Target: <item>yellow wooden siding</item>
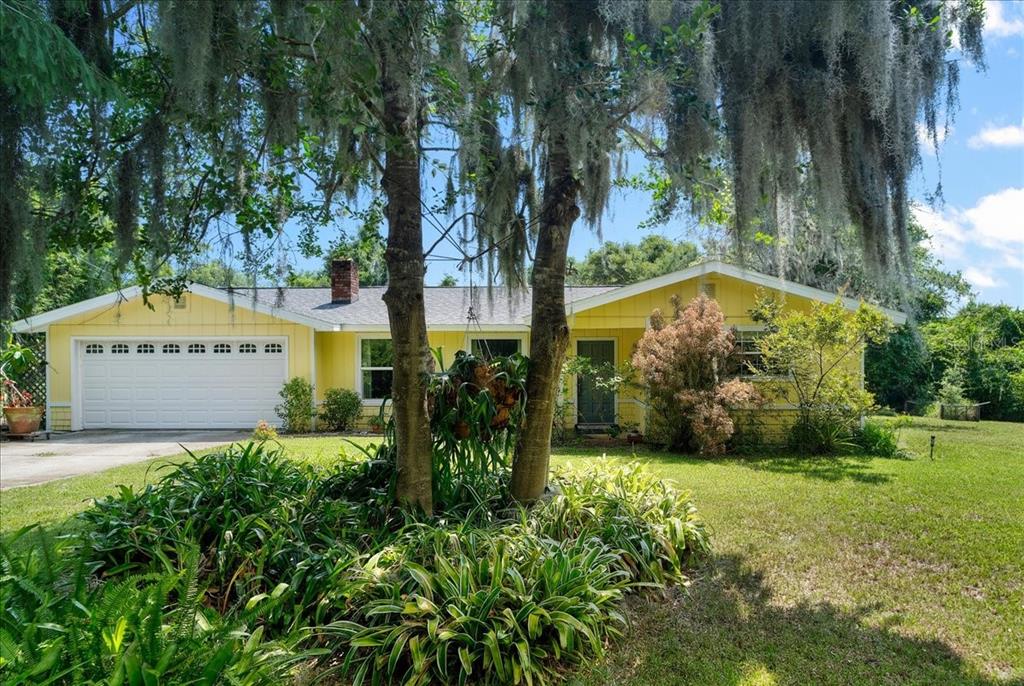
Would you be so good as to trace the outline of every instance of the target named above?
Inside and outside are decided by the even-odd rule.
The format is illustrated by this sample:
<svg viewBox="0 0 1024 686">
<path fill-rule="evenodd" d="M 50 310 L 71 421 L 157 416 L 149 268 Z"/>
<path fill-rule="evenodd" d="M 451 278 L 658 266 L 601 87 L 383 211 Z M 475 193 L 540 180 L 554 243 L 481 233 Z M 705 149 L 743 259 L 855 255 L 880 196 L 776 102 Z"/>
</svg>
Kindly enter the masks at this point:
<svg viewBox="0 0 1024 686">
<path fill-rule="evenodd" d="M 70 318 L 49 326 L 50 398 L 50 428 L 67 429 L 71 427 L 71 401 L 72 337 L 198 337 L 279 336 L 288 338 L 288 375 L 310 378 L 315 366 L 315 388 L 318 403 L 329 388 L 344 388 L 359 391 L 359 340 L 363 337 L 389 337 L 385 334 L 360 334 L 353 332 L 314 332 L 309 327 L 277 318 L 193 294 L 187 294 L 184 309 L 177 309 L 169 298 L 153 297 L 153 310 L 146 307 L 140 298 Z M 672 316 L 671 296 L 678 295 L 683 306 L 700 292 L 702 284 L 712 284 L 729 326 L 753 324 L 749 314 L 762 287 L 732 277 L 709 275 L 654 290 L 570 315 L 571 335 L 568 352 L 575 356 L 577 340 L 588 338 L 615 339 L 618 364 L 628 363 L 654 309 L 659 309 L 668 317 Z M 430 347 L 442 349 L 444 367 L 450 366 L 456 351 L 469 348 L 467 331 L 434 331 L 429 334 Z M 644 424 L 645 408 L 636 390 L 624 389 L 616 398 L 617 422 Z M 775 408 L 762 410 L 770 427 L 782 427 L 793 412 L 778 408 L 793 398 L 772 398 Z M 575 379 L 566 379 L 567 425 L 575 425 Z M 775 291 L 787 309 L 809 310 L 812 300 Z M 473 337 L 526 338 L 524 333 L 472 331 Z M 364 427 L 379 409 L 370 403 L 364 409 Z M 862 362 L 857 358 L 850 369 L 859 376 Z M 312 347 L 315 359 L 309 358 Z"/>
<path fill-rule="evenodd" d="M 317 376 L 316 387 L 317 402 L 321 402 L 328 389 L 350 389 L 360 393 L 359 357 L 360 341 L 364 338 L 390 338 L 388 333 L 373 334 L 341 331 L 343 332 L 315 332 L 315 343 Z M 428 333 L 428 342 L 432 350 L 440 348 L 443 366 L 447 368 L 452 362 L 457 351 L 469 349 L 469 337 L 508 338 L 521 337 L 520 333 L 474 331 L 470 335 L 463 331 L 433 331 Z M 379 415 L 379 405 L 375 403 L 366 403 L 357 425 L 361 428 L 366 428 L 372 419 Z"/>
<path fill-rule="evenodd" d="M 183 309 L 176 308 L 172 299 L 160 296 L 150 298 L 153 308 L 149 308 L 138 298 L 75 316 L 51 325 L 48 330 L 49 394 L 48 402 L 58 407 L 51 407 L 51 428 L 62 430 L 71 428 L 70 414 L 73 338 L 91 337 L 115 339 L 121 337 L 217 337 L 274 336 L 287 338 L 289 377 L 311 378 L 310 342 L 312 331 L 309 327 L 279 319 L 239 306 L 233 307 L 219 301 L 187 293 Z"/>
<path fill-rule="evenodd" d="M 750 315 L 759 294 L 771 293 L 782 302 L 787 310 L 809 311 L 814 301 L 726 276 L 715 274 L 671 285 L 570 315 L 571 335 L 568 355 L 575 355 L 577 340 L 588 338 L 609 338 L 617 341 L 617 363 L 622 364 L 629 362 L 654 310 L 658 308 L 667 319 L 673 316 L 672 296 L 678 296 L 680 305 L 684 307 L 700 292 L 704 283 L 713 286 L 716 301 L 722 309 L 729 327 L 755 324 Z M 767 406 L 758 413 L 764 416 L 762 431 L 767 438 L 779 439 L 795 418 L 795 411 L 787 408 L 796 399 L 791 395 L 771 396 Z M 617 422 L 623 424 L 636 423 L 644 426 L 646 410 L 639 391 L 625 389 L 616 396 Z M 569 378 L 563 401 L 571 407 L 566 414 L 567 428 L 576 424 L 575 399 L 575 378 Z M 849 371 L 859 378 L 862 373 L 862 359 L 854 356 L 849 365 Z"/>
</svg>

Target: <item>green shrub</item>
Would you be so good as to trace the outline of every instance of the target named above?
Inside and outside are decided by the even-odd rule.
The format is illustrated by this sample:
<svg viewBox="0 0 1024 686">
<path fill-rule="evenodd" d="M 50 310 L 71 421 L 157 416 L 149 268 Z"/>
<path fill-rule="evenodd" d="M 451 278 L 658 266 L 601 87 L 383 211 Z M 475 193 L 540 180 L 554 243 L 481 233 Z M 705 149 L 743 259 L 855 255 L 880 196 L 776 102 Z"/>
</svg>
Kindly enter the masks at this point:
<svg viewBox="0 0 1024 686">
<path fill-rule="evenodd" d="M 552 482 L 559 493 L 529 513 L 532 531 L 538 536 L 560 541 L 596 539 L 616 550 L 620 564 L 632 581 L 666 584 L 682 582 L 684 570 L 710 551 L 708 535 L 689 496 L 636 465 L 607 469 L 588 464 L 586 469 L 561 471 Z"/>
<path fill-rule="evenodd" d="M 284 384 L 279 394 L 283 401 L 274 408 L 276 413 L 282 421 L 282 429 L 289 433 L 305 433 L 311 431 L 314 412 L 313 389 L 309 382 L 301 377 L 293 377 Z"/>
<path fill-rule="evenodd" d="M 322 628 L 322 638 L 340 650 L 338 669 L 350 675 L 356 683 L 462 683 L 468 678 L 480 683 L 541 683 L 558 675 L 564 666 L 602 655 L 605 642 L 618 634 L 623 625 L 618 603 L 629 589 L 684 581 L 685 569 L 709 550 L 706 532 L 687 497 L 639 468 L 602 470 L 589 467 L 585 472 L 568 471 L 555 478 L 557 496 L 531 510 L 515 509 L 516 517 L 483 525 L 473 518 L 454 528 L 441 525 L 413 524 L 383 550 L 355 569 L 336 601 L 354 609 L 350 617 Z"/>
<path fill-rule="evenodd" d="M 871 421 L 866 421 L 863 426 L 854 432 L 853 441 L 859 448 L 861 452 L 875 456 L 893 458 L 907 457 L 908 453 L 899 446 L 899 435 L 902 428 L 909 425 L 912 420 L 906 416 L 902 416 L 887 425 Z"/>
<path fill-rule="evenodd" d="M 357 393 L 347 389 L 328 389 L 325 394 L 321 405 L 320 418 L 327 428 L 337 431 L 345 431 L 351 428 L 360 414 L 362 407 L 362 402 Z"/>
<path fill-rule="evenodd" d="M 94 609 L 108 593 L 129 608 L 109 617 L 91 609 L 72 627 L 55 615 L 40 615 L 37 634 L 16 633 L 13 640 L 48 648 L 36 639 L 49 623 L 62 628 L 45 636 L 76 646 L 115 635 L 124 616 L 126 642 L 161 635 L 136 650 L 143 666 L 178 670 L 193 677 L 213 668 L 223 682 L 275 683 L 302 654 L 295 651 L 296 627 L 311 626 L 320 663 L 306 666 L 324 677 L 338 670 L 357 683 L 539 683 L 557 679 L 566 666 L 601 655 L 608 640 L 621 632 L 620 601 L 628 591 L 685 582 L 687 569 L 708 551 L 707 535 L 688 496 L 639 468 L 568 470 L 555 476 L 553 498 L 526 510 L 508 498 L 507 471 L 493 472 L 489 481 L 456 481 L 441 517 L 423 520 L 393 507 L 394 446 L 387 437 L 382 445 L 365 449 L 366 455 L 322 470 L 291 462 L 263 442 L 235 446 L 196 458 L 140 492 L 127 487 L 81 514 L 82 528 L 73 540 L 77 545 L 82 590 L 60 590 L 74 575 L 62 572 L 52 594 L 64 612 L 77 613 L 73 601 Z M 36 583 L 3 587 L 5 609 L 17 591 L 19 608 L 35 601 Z M 200 636 L 164 661 L 179 627 Z M 31 578 L 21 562 L 3 563 L 20 578 Z M 3 619 L 28 616 L 20 608 Z M 18 664 L 42 658 L 38 650 Z M 70 654 L 60 665 L 81 659 Z M 55 550 L 53 560 L 68 557 Z"/>
<path fill-rule="evenodd" d="M 323 637 L 344 649 L 340 669 L 352 675 L 355 682 L 419 684 L 464 683 L 470 676 L 475 683 L 541 683 L 557 674 L 559 667 L 603 654 L 605 640 L 618 634 L 624 623 L 617 607 L 629 578 L 615 567 L 616 553 L 596 540 L 577 540 L 561 543 L 531 535 L 518 526 L 510 525 L 496 531 L 476 530 L 457 534 L 440 530 L 415 532 L 412 548 L 421 548 L 423 539 L 429 541 L 429 567 L 418 564 L 409 556 L 397 555 L 372 560 L 361 571 L 360 582 L 345 600 L 357 609 L 352 619 L 323 627 Z"/>
<path fill-rule="evenodd" d="M 263 444 L 249 444 L 198 457 L 157 483 L 137 492 L 123 485 L 118 494 L 100 501 L 80 516 L 86 524 L 85 540 L 105 574 L 140 573 L 167 559 L 177 563 L 181 543 L 196 545 L 205 553 L 203 583 L 212 601 L 224 613 L 241 606 L 253 595 L 271 592 L 282 582 L 297 590 L 291 601 L 300 615 L 320 602 L 338 565 L 343 565 L 356 555 L 355 544 L 361 539 L 372 540 L 381 533 L 376 502 L 369 506 L 337 497 L 338 481 L 364 470 L 362 463 L 322 473 L 284 458 L 280 450 L 271 450 Z M 294 618 L 277 617 L 285 625 Z"/>
<path fill-rule="evenodd" d="M 310 657 L 294 651 L 303 634 L 292 632 L 273 640 L 263 640 L 262 612 L 279 604 L 280 592 L 277 597 L 255 598 L 246 611 L 229 622 L 208 606 L 198 579 L 199 550 L 190 547 L 181 568 L 164 566 L 143 576 L 127 576 L 101 584 L 94 575 L 87 550 L 76 550 L 72 540 L 56 540 L 40 529 L 23 529 L 0 546 L 0 640 L 0 681 L 11 684 L 38 684 L 125 683 L 132 684 L 237 683 L 282 683 L 294 661 Z"/>
</svg>

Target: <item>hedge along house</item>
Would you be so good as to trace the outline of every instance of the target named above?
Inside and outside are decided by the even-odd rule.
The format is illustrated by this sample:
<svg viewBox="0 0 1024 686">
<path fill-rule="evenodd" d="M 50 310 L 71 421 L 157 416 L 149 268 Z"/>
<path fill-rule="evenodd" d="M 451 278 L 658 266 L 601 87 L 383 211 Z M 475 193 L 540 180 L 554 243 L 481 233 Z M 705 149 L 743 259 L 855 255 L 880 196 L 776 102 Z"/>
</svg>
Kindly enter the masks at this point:
<svg viewBox="0 0 1024 686">
<path fill-rule="evenodd" d="M 276 422 L 275 408 L 283 381 L 298 375 L 312 382 L 318 400 L 330 388 L 351 388 L 363 398 L 365 418 L 375 415 L 391 387 L 391 350 L 383 287 L 359 288 L 357 269 L 350 260 L 333 263 L 330 288 L 267 288 L 226 290 L 194 285 L 179 299 L 153 295 L 147 307 L 139 287 L 130 288 L 15 322 L 15 333 L 46 333 L 47 385 L 47 428 L 54 430 L 190 428 L 251 428 L 261 419 Z M 565 292 L 571 333 L 569 354 L 617 364 L 628 361 L 655 308 L 671 313 L 671 297 L 677 296 L 685 303 L 701 293 L 717 299 L 745 354 L 754 354 L 751 344 L 759 329 L 748 315 L 760 290 L 776 294 L 787 308 L 808 309 L 814 301 L 833 302 L 837 295 L 713 260 L 674 273 L 627 286 L 569 287 Z M 529 353 L 530 293 L 457 287 L 427 287 L 425 293 L 430 346 L 441 351 L 445 367 L 460 349 L 487 354 Z M 585 378 L 567 380 L 568 425 L 644 424 L 644 400 L 629 390 L 616 393 L 598 388 Z M 884 310 L 897 324 L 906 321 L 902 313 Z M 768 405 L 764 412 L 786 412 L 789 407 Z M 844 298 L 844 305 L 854 310 L 860 302 Z"/>
</svg>

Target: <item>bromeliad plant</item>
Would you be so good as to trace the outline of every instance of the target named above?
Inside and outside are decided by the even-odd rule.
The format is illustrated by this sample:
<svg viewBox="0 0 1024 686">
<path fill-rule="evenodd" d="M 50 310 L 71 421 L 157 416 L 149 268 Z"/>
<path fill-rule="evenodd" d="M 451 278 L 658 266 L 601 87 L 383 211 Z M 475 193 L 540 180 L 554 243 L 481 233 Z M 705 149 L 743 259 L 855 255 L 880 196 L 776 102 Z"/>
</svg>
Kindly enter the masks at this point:
<svg viewBox="0 0 1024 686">
<path fill-rule="evenodd" d="M 490 489 L 510 466 L 509 461 L 522 422 L 525 403 L 525 383 L 528 359 L 520 354 L 486 360 L 463 351 L 458 351 L 450 368 L 432 376 L 429 393 L 434 460 L 435 503 L 450 503 L 465 500 L 464 489 Z M 438 363 L 441 367 L 441 354 L 437 353 Z"/>
</svg>

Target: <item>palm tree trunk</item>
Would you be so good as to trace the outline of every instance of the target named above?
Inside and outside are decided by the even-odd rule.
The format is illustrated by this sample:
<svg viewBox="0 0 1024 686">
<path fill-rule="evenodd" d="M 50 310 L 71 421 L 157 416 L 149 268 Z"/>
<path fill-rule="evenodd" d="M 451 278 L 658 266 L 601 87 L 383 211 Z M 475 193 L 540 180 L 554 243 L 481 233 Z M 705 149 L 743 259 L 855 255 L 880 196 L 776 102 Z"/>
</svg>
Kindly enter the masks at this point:
<svg viewBox="0 0 1024 686">
<path fill-rule="evenodd" d="M 527 380 L 526 422 L 520 434 L 512 469 L 511 493 L 519 502 L 532 502 L 541 497 L 547 485 L 553 420 L 561 367 L 569 340 L 569 328 L 565 313 L 564 291 L 567 255 L 572 226 L 580 213 L 577 203 L 579 183 L 572 174 L 570 157 L 565 136 L 559 133 L 551 143 L 544 187 L 543 207 L 533 272 L 532 311 L 530 342 L 530 363 Z"/>
</svg>

